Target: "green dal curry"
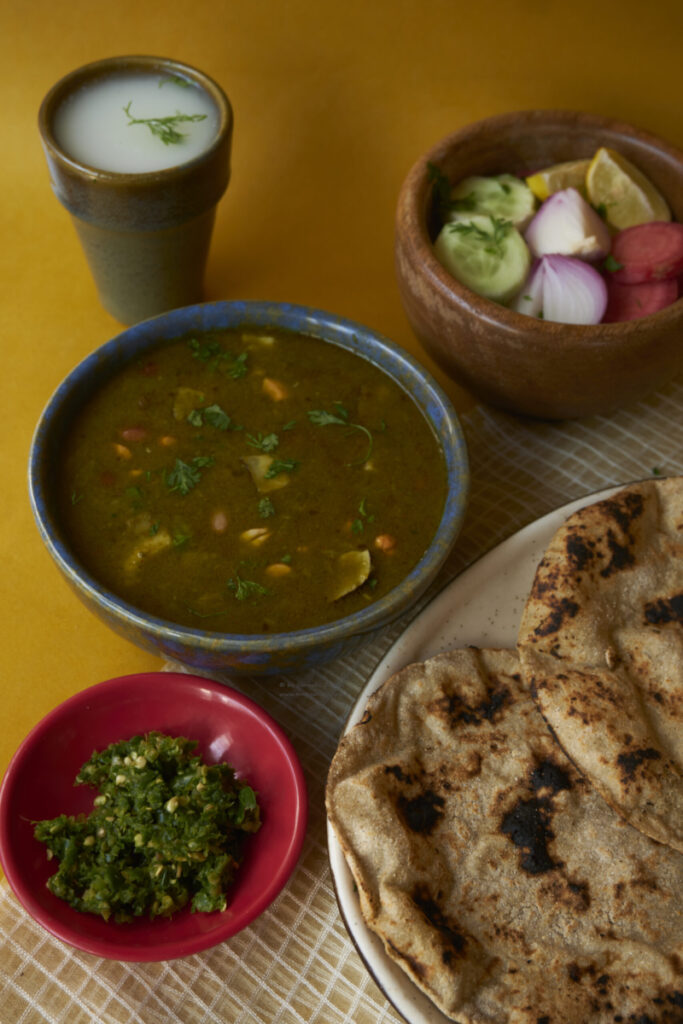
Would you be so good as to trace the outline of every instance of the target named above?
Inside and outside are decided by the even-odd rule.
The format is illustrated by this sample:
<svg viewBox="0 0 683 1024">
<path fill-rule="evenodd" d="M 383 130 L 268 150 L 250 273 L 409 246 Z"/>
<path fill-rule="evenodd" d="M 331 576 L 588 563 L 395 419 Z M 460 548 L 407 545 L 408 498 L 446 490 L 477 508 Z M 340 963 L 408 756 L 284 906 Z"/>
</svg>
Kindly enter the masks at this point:
<svg viewBox="0 0 683 1024">
<path fill-rule="evenodd" d="M 396 586 L 425 553 L 441 521 L 447 485 L 445 460 L 438 440 L 411 396 L 374 365 L 339 346 L 289 332 L 222 331 L 185 338 L 152 350 L 116 374 L 81 411 L 65 442 L 61 480 L 61 515 L 76 555 L 99 581 L 132 605 L 177 624 L 222 633 L 272 633 L 312 627 L 358 611 Z"/>
</svg>

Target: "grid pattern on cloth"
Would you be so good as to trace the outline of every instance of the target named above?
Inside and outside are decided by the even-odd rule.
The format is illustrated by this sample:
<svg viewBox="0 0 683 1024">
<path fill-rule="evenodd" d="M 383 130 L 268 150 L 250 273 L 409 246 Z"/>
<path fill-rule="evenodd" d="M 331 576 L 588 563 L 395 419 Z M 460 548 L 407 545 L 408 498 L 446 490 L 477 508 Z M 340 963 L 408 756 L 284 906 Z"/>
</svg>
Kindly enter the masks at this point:
<svg viewBox="0 0 683 1024">
<path fill-rule="evenodd" d="M 161 964 L 120 964 L 73 951 L 44 933 L 21 909 L 5 883 L 0 888 L 0 1024 L 387 1024 L 401 1020 L 374 983 L 348 937 L 337 908 L 327 854 L 323 792 L 327 768 L 353 703 L 372 670 L 418 609 L 346 659 L 303 675 L 237 683 L 281 723 L 297 750 L 306 775 L 310 804 L 309 826 L 299 865 L 275 902 L 257 921 L 225 944 L 185 959 Z M 658 475 L 683 475 L 683 382 L 675 382 L 649 398 L 613 415 L 559 423 L 524 420 L 480 406 L 462 417 L 470 454 L 471 498 L 461 536 L 438 581 L 420 603 L 420 608 L 460 571 L 513 532 L 559 505 L 609 486 Z"/>
</svg>

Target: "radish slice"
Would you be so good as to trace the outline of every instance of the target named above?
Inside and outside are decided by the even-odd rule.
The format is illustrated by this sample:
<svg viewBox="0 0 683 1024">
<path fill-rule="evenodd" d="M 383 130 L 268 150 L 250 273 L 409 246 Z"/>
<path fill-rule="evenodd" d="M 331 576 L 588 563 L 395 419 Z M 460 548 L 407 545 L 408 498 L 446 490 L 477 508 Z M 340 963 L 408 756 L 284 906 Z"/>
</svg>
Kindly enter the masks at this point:
<svg viewBox="0 0 683 1024">
<path fill-rule="evenodd" d="M 597 324 L 602 320 L 607 304 L 607 285 L 597 270 L 580 259 L 554 254 L 544 256 L 538 260 L 512 306 L 516 311 L 551 321 L 570 324 Z"/>
<path fill-rule="evenodd" d="M 610 280 L 622 284 L 633 284 L 674 278 L 683 272 L 683 224 L 675 222 L 650 222 L 625 229 L 615 236 L 613 241 L 611 257 L 620 267 L 610 273 Z"/>
<path fill-rule="evenodd" d="M 665 280 L 631 284 L 622 284 L 613 280 L 608 280 L 608 302 L 604 318 L 604 322 L 623 322 L 641 318 L 655 313 L 676 301 L 678 294 L 678 281 L 674 278 Z"/>
<path fill-rule="evenodd" d="M 598 214 L 583 198 L 575 188 L 568 188 L 552 194 L 542 205 L 527 228 L 525 238 L 533 255 L 539 257 L 550 254 L 558 254 L 592 260 L 606 256 L 610 249 L 611 240 L 609 230 Z"/>
</svg>

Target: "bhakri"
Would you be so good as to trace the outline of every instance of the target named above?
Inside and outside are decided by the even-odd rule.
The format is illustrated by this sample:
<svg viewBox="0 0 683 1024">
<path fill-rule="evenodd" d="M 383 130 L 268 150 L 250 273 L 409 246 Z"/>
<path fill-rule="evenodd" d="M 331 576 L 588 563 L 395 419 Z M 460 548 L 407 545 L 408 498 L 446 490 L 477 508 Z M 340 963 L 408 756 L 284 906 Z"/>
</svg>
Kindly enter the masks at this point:
<svg viewBox="0 0 683 1024">
<path fill-rule="evenodd" d="M 647 480 L 624 488 L 614 496 L 576 511 L 554 535 L 539 565 L 521 621 L 518 648 L 525 677 L 540 710 L 568 757 L 617 812 L 652 838 L 683 852 L 683 477 Z"/>
<path fill-rule="evenodd" d="M 364 718 L 342 738 L 330 768 L 326 792 L 327 812 L 357 886 L 361 913 L 390 956 L 446 1015 L 462 1024 L 597 1024 L 634 1021 L 650 1024 L 680 1024 L 683 1014 L 683 927 L 678 902 L 683 886 L 683 857 L 669 847 L 655 842 L 618 816 L 564 755 L 524 685 L 516 652 L 467 649 L 445 653 L 395 673 L 370 699 Z"/>
</svg>

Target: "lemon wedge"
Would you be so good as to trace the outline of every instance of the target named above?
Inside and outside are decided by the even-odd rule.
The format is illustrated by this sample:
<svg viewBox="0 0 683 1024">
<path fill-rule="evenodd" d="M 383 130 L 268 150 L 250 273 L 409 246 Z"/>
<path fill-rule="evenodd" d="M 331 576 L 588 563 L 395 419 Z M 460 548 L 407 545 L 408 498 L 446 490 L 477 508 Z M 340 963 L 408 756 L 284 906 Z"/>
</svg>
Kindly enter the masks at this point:
<svg viewBox="0 0 683 1024">
<path fill-rule="evenodd" d="M 590 158 L 559 163 L 544 169 L 526 178 L 526 184 L 537 198 L 543 201 L 556 192 L 569 188 L 576 188 L 584 197 L 586 192 L 585 184 L 586 176 L 590 163 Z"/>
<path fill-rule="evenodd" d="M 601 147 L 595 154 L 586 173 L 586 187 L 588 198 L 592 205 L 602 211 L 608 224 L 616 231 L 644 223 L 671 220 L 671 212 L 665 199 L 649 179 L 623 155 L 606 147 Z"/>
</svg>

